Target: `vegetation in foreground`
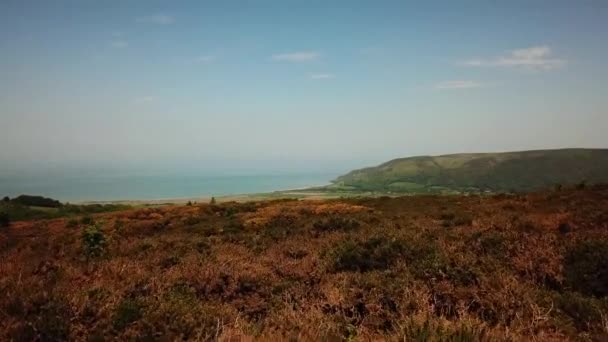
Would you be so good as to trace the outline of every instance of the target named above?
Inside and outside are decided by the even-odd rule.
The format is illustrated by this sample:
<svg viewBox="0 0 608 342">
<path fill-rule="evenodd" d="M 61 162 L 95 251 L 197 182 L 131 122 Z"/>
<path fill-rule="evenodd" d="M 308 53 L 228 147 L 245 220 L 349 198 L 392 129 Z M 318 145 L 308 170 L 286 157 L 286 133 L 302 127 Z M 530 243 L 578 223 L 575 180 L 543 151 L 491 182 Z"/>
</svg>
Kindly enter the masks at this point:
<svg viewBox="0 0 608 342">
<path fill-rule="evenodd" d="M 578 340 L 601 341 L 608 337 L 608 187 L 597 186 L 520 195 L 470 196 L 422 196 L 314 201 L 283 200 L 148 208 L 73 218 L 12 222 L 0 231 L 0 340 L 224 340 L 240 338 L 267 340 L 369 340 L 376 339 L 427 341 L 526 340 Z"/>
</svg>

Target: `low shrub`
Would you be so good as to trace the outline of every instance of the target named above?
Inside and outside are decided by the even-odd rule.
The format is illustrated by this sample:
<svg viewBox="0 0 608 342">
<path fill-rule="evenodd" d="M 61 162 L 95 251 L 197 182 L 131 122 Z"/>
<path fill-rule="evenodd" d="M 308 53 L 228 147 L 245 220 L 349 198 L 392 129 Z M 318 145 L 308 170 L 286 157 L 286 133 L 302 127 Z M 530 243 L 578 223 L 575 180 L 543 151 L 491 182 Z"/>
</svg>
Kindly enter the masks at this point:
<svg viewBox="0 0 608 342">
<path fill-rule="evenodd" d="M 395 261 L 405 253 L 406 249 L 402 240 L 391 240 L 381 237 L 377 237 L 364 241 L 347 241 L 342 244 L 333 250 L 330 254 L 333 259 L 333 271 L 357 271 L 364 272 L 374 270 L 381 270 L 389 268 Z"/>
<path fill-rule="evenodd" d="M 105 235 L 99 226 L 95 225 L 90 225 L 84 229 L 82 236 L 82 242 L 83 248 L 85 255 L 89 258 L 93 258 L 102 256 L 106 251 L 107 243 Z"/>
<path fill-rule="evenodd" d="M 73 218 L 71 219 L 69 219 L 66 223 L 66 227 L 69 228 L 74 228 L 78 226 L 79 224 L 78 220 L 77 220 Z"/>
<path fill-rule="evenodd" d="M 287 214 L 281 214 L 274 217 L 268 222 L 267 222 L 262 231 L 262 235 L 266 238 L 268 238 L 275 241 L 286 238 L 297 231 L 299 227 L 298 227 L 297 223 L 298 219 L 295 216 Z"/>
<path fill-rule="evenodd" d="M 305 257 L 309 254 L 306 250 L 301 249 L 297 249 L 293 250 L 289 249 L 291 250 L 286 251 L 285 254 L 288 257 L 294 259 L 301 259 Z"/>
<path fill-rule="evenodd" d="M 65 341 L 69 340 L 70 330 L 71 330 L 70 323 L 73 313 L 66 300 L 60 297 L 52 296 L 48 298 L 41 297 L 35 297 L 32 301 L 31 306 L 27 311 L 27 317 L 12 332 L 10 340 L 21 341 Z"/>
<path fill-rule="evenodd" d="M 58 201 L 53 199 L 40 196 L 21 195 L 11 200 L 12 202 L 23 205 L 28 206 L 46 207 L 53 208 L 58 208 L 63 205 Z"/>
<path fill-rule="evenodd" d="M 85 216 L 80 219 L 80 223 L 83 225 L 92 225 L 94 222 L 93 218 L 90 216 Z"/>
<path fill-rule="evenodd" d="M 595 298 L 584 297 L 580 294 L 571 292 L 566 292 L 556 297 L 556 305 L 559 311 L 568 316 L 576 328 L 577 330 L 588 331 L 596 329 L 601 329 L 603 322 L 603 315 L 608 312 L 608 300 L 602 300 Z"/>
<path fill-rule="evenodd" d="M 447 228 L 452 227 L 464 226 L 473 224 L 472 223 L 472 218 L 467 214 L 461 214 L 457 215 L 453 213 L 445 213 L 440 215 L 440 219 L 444 221 L 442 221 L 442 226 Z"/>
<path fill-rule="evenodd" d="M 234 235 L 243 233 L 245 228 L 243 224 L 239 221 L 235 219 L 231 220 L 223 227 L 222 232 L 225 234 L 230 235 Z"/>
<path fill-rule="evenodd" d="M 608 241 L 594 240 L 587 240 L 579 243 L 570 248 L 565 257 L 564 264 L 564 272 L 566 284 L 572 289 L 581 293 L 601 297 L 608 296 Z"/>
<path fill-rule="evenodd" d="M 1 212 L 0 213 L 0 227 L 6 227 L 10 225 L 10 218 L 8 214 L 9 213 Z"/>
<path fill-rule="evenodd" d="M 507 242 L 504 236 L 499 233 L 500 232 L 491 231 L 479 235 L 478 239 L 481 252 L 487 255 L 492 256 L 496 258 L 503 258 L 507 256 L 508 249 Z"/>
<path fill-rule="evenodd" d="M 120 331 L 125 329 L 128 325 L 140 319 L 143 315 L 143 308 L 140 302 L 136 300 L 132 299 L 124 299 L 118 306 L 114 314 L 113 321 L 113 325 L 115 329 Z"/>
<path fill-rule="evenodd" d="M 180 258 L 177 256 L 173 255 L 163 259 L 160 263 L 160 267 L 164 269 L 167 269 L 177 265 L 180 263 Z"/>
<path fill-rule="evenodd" d="M 451 262 L 442 252 L 437 243 L 428 239 L 411 240 L 395 239 L 388 239 L 384 237 L 378 237 L 363 241 L 348 240 L 335 248 L 328 253 L 332 261 L 332 268 L 333 272 L 344 271 L 354 271 L 365 272 L 375 270 L 384 270 L 390 268 L 398 260 L 406 261 L 409 272 L 417 279 L 430 280 L 447 280 L 460 285 L 469 285 L 477 283 L 477 273 L 468 267 Z"/>
<path fill-rule="evenodd" d="M 313 228 L 318 231 L 328 232 L 331 231 L 350 231 L 358 229 L 360 225 L 359 221 L 350 218 L 346 218 L 338 216 L 332 216 L 332 217 L 325 219 L 317 221 L 313 224 Z"/>
</svg>

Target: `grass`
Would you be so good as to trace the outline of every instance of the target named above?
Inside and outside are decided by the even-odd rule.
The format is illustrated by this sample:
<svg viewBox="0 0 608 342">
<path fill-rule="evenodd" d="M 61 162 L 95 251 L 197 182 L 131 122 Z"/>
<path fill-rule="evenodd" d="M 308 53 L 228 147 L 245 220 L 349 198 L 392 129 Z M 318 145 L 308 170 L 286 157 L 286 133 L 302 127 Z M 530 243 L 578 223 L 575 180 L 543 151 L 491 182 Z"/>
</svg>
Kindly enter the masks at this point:
<svg viewBox="0 0 608 342">
<path fill-rule="evenodd" d="M 244 203 L 231 202 L 131 209 L 116 212 L 14 222 L 0 231 L 0 340 L 325 340 L 453 341 L 504 340 L 605 340 L 608 336 L 608 301 L 605 276 L 608 239 L 608 187 L 586 185 L 584 189 L 569 189 L 508 196 L 421 196 L 337 199 L 316 201 L 274 200 Z"/>
<path fill-rule="evenodd" d="M 104 213 L 126 210 L 132 207 L 120 204 L 95 204 L 81 205 L 65 204 L 58 207 L 42 207 L 25 205 L 15 202 L 8 202 L 0 201 L 0 213 L 9 217 L 10 221 L 36 220 L 68 217 L 87 216 Z"/>
<path fill-rule="evenodd" d="M 487 191 L 496 192 L 513 192 L 543 189 L 553 186 L 560 189 L 564 185 L 574 186 L 589 183 L 608 183 L 608 149 L 563 149 L 558 150 L 523 151 L 517 152 L 466 154 L 458 154 L 438 156 L 424 156 L 395 159 L 378 166 L 355 170 L 337 178 L 331 188 L 334 191 L 350 189 L 354 192 L 369 191 L 389 193 L 478 193 Z"/>
</svg>

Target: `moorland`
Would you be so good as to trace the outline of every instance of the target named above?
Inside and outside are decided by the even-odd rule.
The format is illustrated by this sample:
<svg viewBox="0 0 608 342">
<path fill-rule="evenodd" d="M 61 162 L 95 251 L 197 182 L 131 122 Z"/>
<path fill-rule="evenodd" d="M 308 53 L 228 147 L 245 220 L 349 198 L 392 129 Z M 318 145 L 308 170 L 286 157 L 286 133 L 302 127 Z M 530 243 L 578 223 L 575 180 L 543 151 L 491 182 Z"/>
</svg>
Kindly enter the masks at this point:
<svg viewBox="0 0 608 342">
<path fill-rule="evenodd" d="M 599 341 L 608 339 L 608 186 L 581 184 L 575 187 L 560 187 L 524 194 L 427 195 L 313 200 L 282 199 L 246 202 L 204 203 L 131 208 L 73 209 L 67 216 L 54 209 L 54 216 L 14 218 L 0 228 L 0 339 L 9 341 L 54 340 L 325 340 L 329 341 L 356 340 L 468 341 L 485 340 L 580 340 Z"/>
</svg>

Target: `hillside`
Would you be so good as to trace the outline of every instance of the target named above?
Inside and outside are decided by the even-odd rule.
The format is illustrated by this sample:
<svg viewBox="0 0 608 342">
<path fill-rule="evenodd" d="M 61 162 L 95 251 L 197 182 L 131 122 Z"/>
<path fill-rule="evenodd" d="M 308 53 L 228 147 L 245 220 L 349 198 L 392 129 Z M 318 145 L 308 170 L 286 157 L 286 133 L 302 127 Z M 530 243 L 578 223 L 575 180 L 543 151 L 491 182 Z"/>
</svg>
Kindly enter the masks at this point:
<svg viewBox="0 0 608 342">
<path fill-rule="evenodd" d="M 455 154 L 438 156 L 421 156 L 396 159 L 377 166 L 353 171 L 336 179 L 332 188 L 350 189 L 360 191 L 405 192 L 419 193 L 424 192 L 461 192 L 494 191 L 498 192 L 517 191 L 529 191 L 552 187 L 558 185 L 571 185 L 583 182 L 590 183 L 608 183 L 608 149 L 560 149 L 497 153 Z"/>
<path fill-rule="evenodd" d="M 138 209 L 73 218 L 13 222 L 0 230 L 0 341 L 149 341 L 153 340 L 268 341 L 376 341 L 559 341 L 563 340 L 606 341 L 608 337 L 608 186 L 590 187 L 514 195 L 472 196 L 419 196 L 311 201 L 281 200 L 239 203 L 205 204 Z"/>
</svg>

